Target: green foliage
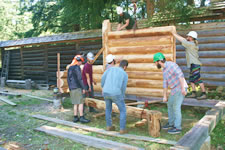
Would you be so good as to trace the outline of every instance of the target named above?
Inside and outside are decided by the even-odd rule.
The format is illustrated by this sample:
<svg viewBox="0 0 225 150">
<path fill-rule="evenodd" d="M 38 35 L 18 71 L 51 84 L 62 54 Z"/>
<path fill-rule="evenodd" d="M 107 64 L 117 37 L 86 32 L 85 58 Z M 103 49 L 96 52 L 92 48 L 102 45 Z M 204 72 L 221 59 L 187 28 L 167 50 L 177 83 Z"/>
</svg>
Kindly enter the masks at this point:
<svg viewBox="0 0 225 150">
<path fill-rule="evenodd" d="M 21 14 L 20 12 L 20 8 L 19 1 L 0 1 L 0 41 L 6 40 L 10 40 L 15 39 L 22 38 L 24 37 L 24 33 L 32 28 L 32 24 L 30 23 L 31 13 L 25 12 L 27 13 Z"/>
<path fill-rule="evenodd" d="M 149 18 L 149 24 L 152 26 L 159 26 L 163 24 L 171 24 L 186 23 L 188 26 L 192 16 L 200 15 L 205 13 L 206 10 L 202 8 L 197 8 L 193 5 L 187 5 L 187 4 L 186 0 L 164 0 L 162 4 L 162 1 L 157 1 L 156 4 L 155 8 L 155 12 L 152 18 Z"/>
</svg>

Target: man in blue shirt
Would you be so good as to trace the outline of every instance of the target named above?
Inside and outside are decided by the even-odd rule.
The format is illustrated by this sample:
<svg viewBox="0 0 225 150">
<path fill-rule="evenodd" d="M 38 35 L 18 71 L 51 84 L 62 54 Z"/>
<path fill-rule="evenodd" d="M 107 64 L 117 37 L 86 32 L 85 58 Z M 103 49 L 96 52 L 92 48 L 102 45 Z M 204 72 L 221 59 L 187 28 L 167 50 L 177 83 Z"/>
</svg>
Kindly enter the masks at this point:
<svg viewBox="0 0 225 150">
<path fill-rule="evenodd" d="M 106 106 L 105 118 L 106 118 L 107 131 L 112 131 L 116 129 L 114 128 L 116 127 L 112 126 L 111 112 L 112 114 L 112 102 L 113 102 L 118 106 L 120 113 L 120 134 L 124 134 L 127 133 L 126 128 L 126 108 L 124 100 L 127 84 L 128 80 L 128 76 L 126 72 L 125 71 L 128 65 L 128 61 L 126 60 L 122 60 L 120 63 L 120 67 L 112 67 L 106 70 L 103 75 L 102 77 L 101 84 L 103 91 L 103 95 L 105 100 Z"/>
</svg>

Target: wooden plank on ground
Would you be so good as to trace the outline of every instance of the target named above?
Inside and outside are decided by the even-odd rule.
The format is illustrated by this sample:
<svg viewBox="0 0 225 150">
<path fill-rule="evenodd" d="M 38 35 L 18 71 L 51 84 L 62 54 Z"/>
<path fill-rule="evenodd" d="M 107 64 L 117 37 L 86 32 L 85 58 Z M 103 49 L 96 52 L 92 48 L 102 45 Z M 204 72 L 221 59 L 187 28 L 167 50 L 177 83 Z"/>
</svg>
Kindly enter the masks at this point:
<svg viewBox="0 0 225 150">
<path fill-rule="evenodd" d="M 45 126 L 44 126 L 34 129 L 38 131 L 44 132 L 51 135 L 60 137 L 69 139 L 78 143 L 80 143 L 89 146 L 102 149 L 110 149 L 127 150 L 141 150 L 144 148 L 141 148 L 126 144 L 112 141 L 98 138 L 90 136 L 84 135 L 78 133 L 70 132 L 72 131 L 67 131 L 60 129 L 59 129 L 55 127 Z"/>
<path fill-rule="evenodd" d="M 21 96 L 21 94 L 8 92 L 2 91 L 0 91 L 0 94 L 4 94 L 12 96 Z"/>
<path fill-rule="evenodd" d="M 215 107 L 208 111 L 204 117 L 188 132 L 179 140 L 175 146 L 176 147 L 170 148 L 173 149 L 185 149 L 198 150 L 200 149 L 202 145 L 208 137 L 211 132 L 212 132 L 219 120 L 221 120 L 221 119 L 223 115 L 223 111 L 225 108 L 225 102 L 220 101 Z"/>
<path fill-rule="evenodd" d="M 0 100 L 4 102 L 13 106 L 14 106 L 18 105 L 2 97 L 0 97 Z"/>
<path fill-rule="evenodd" d="M 110 132 L 105 130 L 93 127 L 91 127 L 84 125 L 71 122 L 62 120 L 55 118 L 53 118 L 41 115 L 32 115 L 32 117 L 39 119 L 40 119 L 44 120 L 49 121 L 63 125 L 72 127 L 77 128 L 88 131 L 93 132 L 104 135 L 116 137 L 129 139 L 134 140 L 144 141 L 151 142 L 159 143 L 163 144 L 174 145 L 176 144 L 176 141 L 172 141 L 163 139 L 147 137 L 143 136 L 138 136 L 130 134 L 126 134 L 122 135 L 117 132 L 113 131 Z"/>
<path fill-rule="evenodd" d="M 46 101 L 53 102 L 53 100 L 45 98 L 43 98 L 35 96 L 25 94 L 24 96 L 26 96 L 32 98 L 38 99 Z"/>
</svg>

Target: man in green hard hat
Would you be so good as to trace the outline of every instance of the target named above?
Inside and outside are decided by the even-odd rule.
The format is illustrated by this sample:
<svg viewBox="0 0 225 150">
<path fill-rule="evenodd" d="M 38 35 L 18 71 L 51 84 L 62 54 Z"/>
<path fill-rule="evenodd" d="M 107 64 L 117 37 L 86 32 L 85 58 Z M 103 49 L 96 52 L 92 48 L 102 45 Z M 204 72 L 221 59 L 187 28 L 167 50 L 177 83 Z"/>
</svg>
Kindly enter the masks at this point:
<svg viewBox="0 0 225 150">
<path fill-rule="evenodd" d="M 155 55 L 154 53 L 153 61 L 157 67 L 159 69 L 163 68 L 163 89 L 164 87 L 163 94 L 163 101 L 166 102 L 168 101 L 167 105 L 168 109 L 168 118 L 169 118 L 168 122 L 165 126 L 161 127 L 166 130 L 168 129 L 168 133 L 172 134 L 176 134 L 181 133 L 182 130 L 181 125 L 182 119 L 181 110 L 181 106 L 183 101 L 186 94 L 187 86 L 188 88 L 186 81 L 185 81 L 183 73 L 180 68 L 176 63 L 170 61 L 166 61 L 166 60 L 165 56 L 161 53 L 156 53 Z M 169 98 L 167 92 L 169 86 L 171 88 L 171 92 Z"/>
</svg>

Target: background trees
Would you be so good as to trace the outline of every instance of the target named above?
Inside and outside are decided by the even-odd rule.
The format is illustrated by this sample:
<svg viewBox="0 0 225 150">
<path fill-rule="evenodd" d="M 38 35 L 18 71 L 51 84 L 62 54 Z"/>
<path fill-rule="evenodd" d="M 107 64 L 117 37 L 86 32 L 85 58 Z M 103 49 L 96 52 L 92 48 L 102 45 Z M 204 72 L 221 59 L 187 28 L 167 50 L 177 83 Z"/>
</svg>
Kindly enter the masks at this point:
<svg viewBox="0 0 225 150">
<path fill-rule="evenodd" d="M 82 30 L 86 30 L 95 29 L 101 28 L 102 22 L 105 19 L 110 19 L 111 23 L 117 21 L 118 16 L 116 13 L 116 6 L 121 5 L 125 11 L 129 11 L 131 1 L 137 1 L 138 8 L 137 13 L 138 19 L 149 18 L 150 23 L 155 24 L 160 21 L 165 20 L 165 18 L 180 18 L 175 21 L 179 22 L 183 21 L 183 22 L 187 21 L 191 15 L 199 13 L 198 10 L 195 9 L 197 4 L 204 6 L 207 0 L 16 0 L 2 0 L 0 3 L 0 40 L 6 40 L 30 37 L 33 37 L 47 35 L 58 33 L 71 32 Z"/>
</svg>

